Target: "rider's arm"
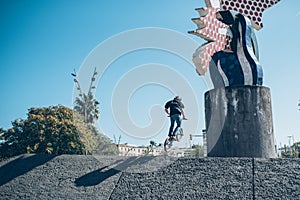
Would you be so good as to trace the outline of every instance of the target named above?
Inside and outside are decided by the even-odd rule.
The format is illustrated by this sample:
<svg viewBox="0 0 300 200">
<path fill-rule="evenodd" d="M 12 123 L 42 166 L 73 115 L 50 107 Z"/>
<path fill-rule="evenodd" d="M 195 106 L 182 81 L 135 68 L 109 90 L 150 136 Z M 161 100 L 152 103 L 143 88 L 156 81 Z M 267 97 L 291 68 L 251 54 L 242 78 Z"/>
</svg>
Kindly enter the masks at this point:
<svg viewBox="0 0 300 200">
<path fill-rule="evenodd" d="M 171 101 L 168 101 L 165 105 L 165 111 L 169 116 L 170 114 L 170 113 L 168 109 L 169 109 Z"/>
<path fill-rule="evenodd" d="M 184 109 L 182 108 L 181 107 L 181 112 L 184 120 L 186 120 L 187 119 L 185 115 Z"/>
<path fill-rule="evenodd" d="M 165 109 L 165 112 L 169 115 L 170 115 L 169 111 L 166 107 Z"/>
</svg>

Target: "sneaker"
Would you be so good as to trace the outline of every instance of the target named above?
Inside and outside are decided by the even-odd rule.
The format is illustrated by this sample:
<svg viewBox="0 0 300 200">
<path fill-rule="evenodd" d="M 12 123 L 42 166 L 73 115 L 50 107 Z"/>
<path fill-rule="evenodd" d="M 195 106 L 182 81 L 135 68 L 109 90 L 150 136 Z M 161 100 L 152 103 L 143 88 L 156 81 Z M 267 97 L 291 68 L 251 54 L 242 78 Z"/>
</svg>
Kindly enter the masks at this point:
<svg viewBox="0 0 300 200">
<path fill-rule="evenodd" d="M 172 135 L 170 138 L 175 141 L 178 141 L 176 136 Z"/>
</svg>

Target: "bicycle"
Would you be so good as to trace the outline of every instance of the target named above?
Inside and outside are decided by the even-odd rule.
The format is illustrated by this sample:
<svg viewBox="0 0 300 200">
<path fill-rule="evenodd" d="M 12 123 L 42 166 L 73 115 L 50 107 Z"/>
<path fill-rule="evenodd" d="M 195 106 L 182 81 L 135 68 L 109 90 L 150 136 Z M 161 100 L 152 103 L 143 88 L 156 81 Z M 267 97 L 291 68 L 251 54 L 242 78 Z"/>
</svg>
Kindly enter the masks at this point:
<svg viewBox="0 0 300 200">
<path fill-rule="evenodd" d="M 173 137 L 168 136 L 165 140 L 164 145 L 164 150 L 167 152 L 172 146 L 174 141 L 175 141 L 179 142 L 183 136 L 183 129 L 180 127 L 177 134 L 176 134 L 175 138 Z"/>
</svg>

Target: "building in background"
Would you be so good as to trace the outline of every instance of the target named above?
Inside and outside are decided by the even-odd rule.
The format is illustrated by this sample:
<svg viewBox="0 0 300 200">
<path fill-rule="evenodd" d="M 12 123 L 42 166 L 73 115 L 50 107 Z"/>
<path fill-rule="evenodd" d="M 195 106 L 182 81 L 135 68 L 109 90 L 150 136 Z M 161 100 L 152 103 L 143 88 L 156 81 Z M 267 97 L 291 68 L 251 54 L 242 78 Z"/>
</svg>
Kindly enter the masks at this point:
<svg viewBox="0 0 300 200">
<path fill-rule="evenodd" d="M 158 156 L 163 154 L 163 148 L 161 147 L 154 147 L 146 146 L 148 147 L 142 146 L 138 146 L 126 144 L 119 144 L 117 145 L 119 152 L 119 156 L 140 156 L 149 155 Z"/>
</svg>

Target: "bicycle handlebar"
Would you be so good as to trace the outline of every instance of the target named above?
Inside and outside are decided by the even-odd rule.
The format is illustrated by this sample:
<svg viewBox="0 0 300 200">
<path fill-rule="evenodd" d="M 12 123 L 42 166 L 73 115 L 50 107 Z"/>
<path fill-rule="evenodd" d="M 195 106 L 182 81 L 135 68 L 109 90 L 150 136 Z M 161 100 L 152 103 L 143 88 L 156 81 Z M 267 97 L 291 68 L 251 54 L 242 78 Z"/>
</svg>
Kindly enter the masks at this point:
<svg viewBox="0 0 300 200">
<path fill-rule="evenodd" d="M 189 120 L 187 118 L 183 118 L 183 120 Z M 169 114 L 167 117 L 171 117 Z"/>
</svg>

